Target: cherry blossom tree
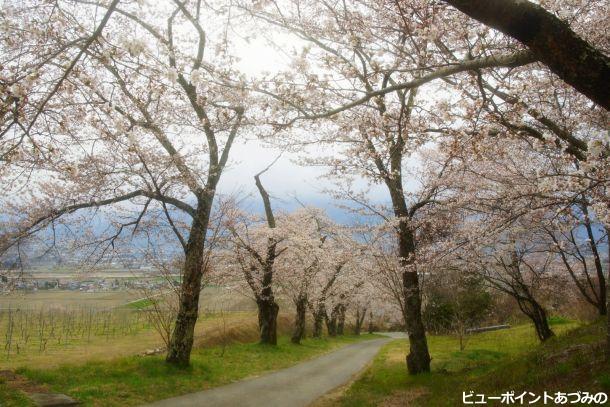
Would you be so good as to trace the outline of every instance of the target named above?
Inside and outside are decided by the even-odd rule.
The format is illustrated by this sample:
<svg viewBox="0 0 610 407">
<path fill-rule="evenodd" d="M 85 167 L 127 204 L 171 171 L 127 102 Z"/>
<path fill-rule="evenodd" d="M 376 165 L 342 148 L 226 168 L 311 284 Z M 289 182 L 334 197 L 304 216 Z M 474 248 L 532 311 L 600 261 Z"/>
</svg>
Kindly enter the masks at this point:
<svg viewBox="0 0 610 407">
<path fill-rule="evenodd" d="M 45 139 L 52 136 L 45 130 L 44 119 L 53 111 L 53 100 L 57 94 L 70 89 L 62 86 L 70 77 L 75 69 L 84 57 L 86 51 L 100 36 L 118 4 L 118 0 L 114 0 L 106 7 L 100 7 L 101 20 L 91 19 L 91 25 L 79 23 L 74 15 L 59 2 L 47 2 L 42 5 L 37 2 L 7 2 L 3 7 L 0 17 L 3 26 L 0 43 L 2 51 L 0 82 L 0 139 L 2 146 L 0 153 L 0 162 L 11 162 L 25 154 L 33 160 L 44 158 L 49 152 L 44 150 L 46 146 Z M 28 42 L 22 42 L 17 39 L 28 36 Z"/>
<path fill-rule="evenodd" d="M 547 288 L 546 279 L 553 279 L 552 255 L 541 250 L 536 234 L 528 234 L 524 224 L 516 224 L 511 228 L 503 231 L 501 235 L 491 239 L 491 244 L 480 243 L 465 258 L 469 266 L 474 268 L 490 285 L 514 298 L 522 312 L 533 321 L 539 340 L 544 341 L 555 335 L 549 326 L 547 311 L 541 299 L 541 293 Z"/>
<path fill-rule="evenodd" d="M 242 6 L 258 20 L 273 25 L 296 37 L 305 44 L 293 62 L 294 69 L 288 73 L 267 78 L 256 91 L 269 96 L 278 108 L 288 111 L 276 121 L 275 127 L 282 128 L 299 122 L 299 126 L 312 126 L 320 136 L 313 140 L 310 136 L 304 143 L 326 143 L 334 145 L 337 152 L 325 158 L 315 157 L 309 163 L 329 166 L 331 175 L 345 179 L 358 175 L 385 186 L 392 202 L 391 223 L 395 224 L 406 324 L 410 337 L 409 372 L 414 373 L 428 371 L 430 359 L 421 318 L 421 295 L 417 266 L 417 242 L 414 218 L 432 199 L 438 191 L 411 200 L 404 186 L 410 180 L 405 169 L 409 158 L 425 144 L 438 142 L 438 138 L 460 131 L 464 122 L 452 120 L 452 111 L 458 101 L 451 96 L 451 85 L 455 85 L 453 77 L 463 73 L 472 72 L 480 77 L 483 70 L 491 68 L 495 76 L 509 77 L 512 68 L 530 64 L 536 59 L 531 52 L 521 50 L 515 43 L 493 34 L 492 30 L 475 29 L 476 25 L 456 13 L 443 13 L 447 8 L 435 3 L 415 1 L 401 2 L 392 1 L 360 2 L 270 2 Z M 318 120 L 315 124 L 301 124 L 303 119 Z M 445 96 L 436 98 L 433 93 Z"/>
<path fill-rule="evenodd" d="M 159 4 L 125 2 L 116 7 L 104 29 L 86 49 L 79 63 L 62 82 L 62 92 L 53 96 L 54 108 L 44 130 L 49 136 L 40 150 L 47 152 L 44 161 L 36 162 L 34 181 L 23 191 L 15 181 L 6 193 L 21 194 L 5 206 L 13 216 L 3 232 L 2 245 L 4 251 L 26 236 L 43 231 L 65 217 L 76 212 L 108 206 L 136 208 L 134 217 L 118 224 L 117 233 L 105 241 L 111 243 L 123 232 L 137 229 L 149 210 L 155 207 L 161 210 L 184 253 L 184 260 L 178 312 L 168 350 L 167 362 L 179 365 L 189 364 L 204 269 L 204 252 L 211 213 L 218 183 L 228 160 L 233 142 L 248 121 L 246 110 L 248 96 L 244 89 L 236 89 L 235 84 L 243 81 L 242 75 L 235 70 L 230 41 L 216 22 L 225 11 L 223 4 L 176 1 Z M 100 8 L 109 9 L 104 3 L 77 0 L 57 3 L 57 7 L 74 17 L 73 22 L 82 32 Z M 18 173 L 24 160 L 14 162 L 7 171 L 31 179 L 33 175 Z M 57 14 L 49 13 L 50 25 Z"/>
<path fill-rule="evenodd" d="M 602 257 L 603 246 L 608 244 L 608 233 L 603 226 L 596 222 L 589 210 L 586 198 L 569 210 L 557 216 L 551 224 L 541 222 L 539 229 L 551 238 L 553 244 L 549 246 L 549 251 L 557 255 L 571 279 L 584 299 L 598 310 L 599 315 L 607 315 L 607 309 L 606 289 L 607 282 L 602 263 Z"/>
<path fill-rule="evenodd" d="M 540 5 L 527 1 L 505 0 L 443 0 L 475 19 L 512 37 L 527 45 L 537 59 L 546 65 L 562 79 L 583 94 L 606 109 L 610 109 L 610 61 L 608 57 L 607 38 L 601 43 L 589 42 L 574 31 L 565 17 L 571 17 L 568 10 L 573 5 L 558 1 L 547 1 Z M 577 14 L 586 14 L 587 9 L 595 9 L 595 16 L 602 19 L 601 25 L 608 24 L 608 2 L 574 2 Z M 588 19 L 586 23 L 590 29 L 596 30 L 597 21 Z M 543 8 L 547 4 L 550 10 Z M 557 12 L 560 16 L 554 15 L 553 11 Z"/>
<path fill-rule="evenodd" d="M 266 225 L 256 227 L 248 226 L 247 222 L 242 221 L 237 225 L 235 219 L 231 219 L 228 228 L 233 237 L 232 241 L 233 251 L 229 256 L 236 262 L 253 294 L 258 308 L 258 317 L 260 333 L 260 343 L 277 345 L 277 319 L 279 307 L 275 299 L 274 290 L 276 269 L 275 265 L 276 259 L 289 247 L 285 246 L 278 248 L 284 237 L 276 232 L 276 219 L 271 204 L 269 194 L 263 186 L 259 176 L 270 168 L 269 167 L 254 176 L 255 181 L 263 202 L 265 213 Z"/>
</svg>

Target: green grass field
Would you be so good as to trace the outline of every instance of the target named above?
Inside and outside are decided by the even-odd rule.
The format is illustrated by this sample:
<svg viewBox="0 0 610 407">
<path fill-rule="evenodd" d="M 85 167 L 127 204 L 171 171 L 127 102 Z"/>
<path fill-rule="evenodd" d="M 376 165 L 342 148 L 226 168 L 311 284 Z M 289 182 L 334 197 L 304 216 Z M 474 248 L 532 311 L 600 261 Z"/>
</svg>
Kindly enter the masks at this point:
<svg viewBox="0 0 610 407">
<path fill-rule="evenodd" d="M 192 365 L 186 369 L 177 368 L 167 365 L 161 356 L 135 356 L 119 358 L 111 361 L 88 362 L 83 364 L 68 364 L 52 369 L 21 368 L 16 371 L 36 384 L 42 385 L 53 391 L 68 394 L 82 401 L 85 406 L 125 406 L 136 405 L 177 395 L 196 391 L 232 382 L 243 378 L 286 367 L 356 341 L 371 339 L 373 335 L 339 337 L 331 339 L 305 339 L 301 345 L 292 345 L 286 337 L 281 337 L 277 347 L 262 345 L 251 343 L 246 344 L 234 343 L 225 347 L 218 346 L 195 349 L 191 357 Z M 6 385 L 0 384 L 0 396 L 4 396 L 6 406 L 26 406 L 31 405 L 15 391 L 9 391 Z"/>
<path fill-rule="evenodd" d="M 540 394 L 544 391 L 610 391 L 610 369 L 604 363 L 600 344 L 605 339 L 604 320 L 596 323 L 580 326 L 575 323 L 562 323 L 552 325 L 558 336 L 540 345 L 530 325 L 518 326 L 510 329 L 479 334 L 471 336 L 465 350 L 460 352 L 457 339 L 445 336 L 429 336 L 429 343 L 432 359 L 432 373 L 415 376 L 407 375 L 405 361 L 408 344 L 403 340 L 392 341 L 382 349 L 369 369 L 339 397 L 327 404 L 353 407 L 362 406 L 449 406 L 462 405 L 462 391 L 472 391 L 498 397 L 502 392 L 514 390 L 518 394 L 526 390 Z"/>
</svg>

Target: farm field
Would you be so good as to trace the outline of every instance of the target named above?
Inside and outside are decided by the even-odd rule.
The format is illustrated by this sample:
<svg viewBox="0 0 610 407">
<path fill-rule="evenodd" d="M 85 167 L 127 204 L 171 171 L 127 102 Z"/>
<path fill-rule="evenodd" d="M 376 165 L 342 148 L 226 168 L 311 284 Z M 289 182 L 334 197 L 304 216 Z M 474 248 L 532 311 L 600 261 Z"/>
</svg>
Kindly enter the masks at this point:
<svg viewBox="0 0 610 407">
<path fill-rule="evenodd" d="M 124 328 L 117 322 L 109 328 L 109 333 L 105 334 L 101 331 L 91 337 L 74 335 L 64 340 L 65 334 L 58 334 L 51 338 L 44 350 L 40 350 L 40 343 L 37 338 L 33 338 L 26 346 L 22 346 L 18 354 L 14 346 L 8 358 L 5 348 L 6 344 L 5 321 L 0 332 L 0 338 L 4 352 L 0 353 L 0 370 L 7 369 L 14 369 L 25 365 L 46 368 L 59 366 L 67 360 L 77 363 L 92 360 L 111 360 L 119 357 L 140 354 L 146 351 L 158 349 L 164 346 L 163 340 L 152 324 L 142 318 L 137 327 Z M 256 339 L 256 313 L 232 313 L 224 316 L 202 316 L 196 327 L 195 339 L 198 344 L 221 345 L 236 340 L 247 341 Z M 58 332 L 62 332 L 58 326 Z M 112 348 L 112 352 L 107 351 Z"/>
<path fill-rule="evenodd" d="M 165 346 L 156 325 L 160 317 L 152 312 L 150 300 L 135 291 L 90 292 L 47 290 L 41 290 L 36 292 L 24 293 L 15 292 L 9 295 L 0 296 L 0 369 L 12 368 L 25 364 L 35 364 L 41 366 L 53 366 L 66 360 L 79 361 L 94 359 L 105 359 L 139 353 Z M 196 337 L 205 337 L 207 341 L 219 342 L 218 335 L 230 335 L 230 331 L 237 326 L 256 327 L 255 306 L 250 299 L 218 287 L 208 287 L 203 290 L 201 298 L 201 315 L 196 330 Z M 154 296 L 163 305 L 170 293 L 162 292 Z"/>
<path fill-rule="evenodd" d="M 91 292 L 64 290 L 40 290 L 33 292 L 15 292 L 0 295 L 0 310 L 15 309 L 29 309 L 36 310 L 41 308 L 50 309 L 60 309 L 83 308 L 106 309 L 121 306 L 146 297 L 145 293 L 139 290 Z M 200 309 L 205 312 L 216 312 L 222 309 L 229 311 L 250 311 L 255 309 L 255 303 L 249 298 L 220 287 L 205 287 L 201 294 Z M 153 295 L 160 295 L 164 293 L 153 293 Z"/>
<path fill-rule="evenodd" d="M 35 292 L 15 292 L 8 294 L 0 295 L 0 309 L 5 310 L 9 308 L 29 309 L 50 308 L 66 309 L 75 307 L 82 308 L 93 308 L 97 309 L 110 308 L 118 306 L 141 297 L 140 293 L 128 291 L 88 292 L 61 290 L 40 290 Z"/>
</svg>

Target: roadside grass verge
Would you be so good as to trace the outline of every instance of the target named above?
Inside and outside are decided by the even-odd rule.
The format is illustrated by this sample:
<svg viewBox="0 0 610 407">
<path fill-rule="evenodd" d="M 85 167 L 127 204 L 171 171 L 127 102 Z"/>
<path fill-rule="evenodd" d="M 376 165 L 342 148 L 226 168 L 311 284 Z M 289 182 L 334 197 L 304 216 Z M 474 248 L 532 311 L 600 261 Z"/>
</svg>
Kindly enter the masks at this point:
<svg viewBox="0 0 610 407">
<path fill-rule="evenodd" d="M 432 373 L 409 377 L 406 371 L 405 356 L 408 350 L 408 343 L 404 340 L 394 341 L 384 346 L 369 369 L 346 391 L 336 404 L 349 407 L 366 406 L 449 406 L 462 405 L 462 391 L 472 391 L 476 393 L 497 396 L 506 391 L 514 390 L 517 395 L 527 390 L 539 394 L 545 391 L 553 392 L 584 391 L 593 392 L 610 390 L 610 370 L 603 362 L 603 353 L 600 346 L 605 337 L 604 320 L 581 326 L 573 322 L 561 321 L 553 326 L 557 336 L 540 345 L 532 327 L 528 325 L 518 326 L 505 330 L 476 334 L 470 337 L 465 350 L 460 352 L 457 339 L 446 336 L 429 336 L 429 343 L 432 359 Z"/>
<path fill-rule="evenodd" d="M 276 347 L 254 343 L 234 343 L 224 347 L 220 346 L 194 349 L 191 358 L 192 362 L 190 368 L 177 368 L 166 364 L 162 356 L 133 356 L 120 358 L 110 361 L 93 361 L 82 364 L 67 364 L 51 369 L 19 368 L 17 372 L 34 382 L 45 386 L 51 391 L 67 394 L 81 401 L 87 406 L 127 406 L 140 404 L 225 384 L 245 378 L 286 367 L 336 349 L 347 344 L 376 337 L 375 335 L 363 335 L 316 339 L 305 339 L 300 346 L 291 344 L 288 337 L 281 337 Z"/>
</svg>

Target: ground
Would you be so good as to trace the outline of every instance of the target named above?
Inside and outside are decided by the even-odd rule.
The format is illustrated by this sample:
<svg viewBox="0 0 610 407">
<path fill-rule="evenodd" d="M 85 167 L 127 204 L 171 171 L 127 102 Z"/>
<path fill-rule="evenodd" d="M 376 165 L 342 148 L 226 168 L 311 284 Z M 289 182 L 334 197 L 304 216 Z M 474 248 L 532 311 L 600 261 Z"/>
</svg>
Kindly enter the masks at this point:
<svg viewBox="0 0 610 407">
<path fill-rule="evenodd" d="M 148 407 L 188 407 L 199 406 L 232 407 L 236 406 L 245 407 L 309 407 L 311 403 L 338 387 L 348 382 L 370 362 L 383 344 L 391 340 L 386 337 L 381 337 L 374 340 L 367 340 L 350 344 L 330 353 L 299 363 L 294 366 L 257 377 L 208 390 L 187 394 L 153 403 Z"/>
<path fill-rule="evenodd" d="M 175 369 L 163 363 L 163 355 L 140 357 L 143 350 L 161 348 L 163 344 L 154 328 L 145 326 L 128 334 L 122 334 L 122 312 L 138 313 L 133 306 L 124 307 L 125 298 L 113 293 L 92 295 L 92 304 L 98 304 L 100 310 L 100 326 L 104 327 L 104 314 L 112 301 L 113 335 L 94 335 L 89 339 L 73 332 L 68 341 L 64 332 L 58 328 L 45 351 L 38 351 L 36 313 L 22 313 L 15 325 L 15 335 L 24 338 L 24 326 L 31 326 L 32 336 L 26 346 L 7 354 L 6 342 L 0 357 L 0 406 L 26 406 L 30 403 L 17 388 L 40 389 L 62 392 L 83 400 L 86 405 L 133 405 L 217 386 L 289 366 L 367 337 L 346 337 L 319 340 L 307 339 L 301 347 L 290 344 L 287 338 L 291 328 L 290 315 L 279 314 L 280 345 L 276 348 L 256 344 L 258 332 L 255 312 L 207 313 L 199 319 L 196 330 L 196 345 L 191 369 Z M 495 396 L 506 390 L 541 392 L 545 391 L 610 391 L 610 370 L 601 361 L 601 346 L 605 337 L 605 321 L 584 324 L 553 318 L 553 328 L 559 336 L 540 345 L 530 324 L 519 325 L 510 329 L 473 335 L 468 338 L 465 351 L 460 351 L 458 340 L 450 336 L 428 336 L 432 359 L 432 373 L 415 377 L 407 376 L 405 364 L 408 343 L 404 340 L 396 340 L 384 346 L 369 368 L 354 382 L 317 402 L 321 406 L 400 406 L 409 405 L 436 406 L 461 404 L 462 391 L 473 391 Z M 38 293 L 41 304 L 72 300 L 49 293 Z M 68 310 L 55 324 L 59 327 L 78 325 Z M 8 319 L 5 314 L 0 324 L 0 338 L 7 338 Z M 9 377 L 15 370 L 22 378 L 17 383 Z M 207 296 L 224 304 L 221 294 Z M 136 310 L 147 304 L 140 302 Z"/>
<path fill-rule="evenodd" d="M 505 330 L 472 335 L 464 351 L 460 351 L 457 339 L 444 336 L 428 336 L 432 359 L 432 373 L 413 377 L 406 374 L 405 357 L 408 344 L 403 340 L 394 341 L 382 349 L 369 369 L 341 395 L 325 405 L 358 406 L 449 406 L 462 405 L 462 391 L 472 391 L 478 394 L 497 396 L 506 391 L 514 391 L 518 394 L 527 391 L 540 394 L 546 391 L 551 392 L 586 391 L 591 392 L 610 391 L 610 369 L 603 359 L 602 343 L 605 337 L 605 320 L 590 324 L 563 323 L 552 325 L 558 336 L 543 344 L 539 344 L 530 325 L 524 325 Z"/>
<path fill-rule="evenodd" d="M 142 293 L 122 291 L 91 293 L 75 291 L 42 290 L 26 294 L 17 292 L 0 296 L 0 370 L 19 367 L 24 364 L 40 367 L 53 367 L 65 361 L 82 362 L 94 359 L 105 359 L 136 354 L 146 350 L 162 347 L 163 343 L 145 307 L 147 300 L 138 301 Z M 255 306 L 249 298 L 230 293 L 217 287 L 209 287 L 204 290 L 202 302 L 202 313 L 196 328 L 197 341 L 209 345 L 220 344 L 224 338 L 246 341 L 256 339 Z M 286 327 L 286 317 L 282 316 L 281 324 Z M 234 329 L 244 326 L 249 329 Z"/>
<path fill-rule="evenodd" d="M 41 369 L 30 367 L 17 369 L 17 373 L 35 384 L 44 386 L 50 390 L 70 395 L 82 401 L 84 405 L 101 406 L 130 406 L 230 383 L 237 380 L 290 366 L 296 363 L 336 349 L 347 344 L 373 338 L 368 335 L 357 336 L 346 336 L 333 339 L 305 339 L 301 345 L 293 345 L 286 336 L 281 337 L 277 347 L 252 343 L 243 344 L 235 343 L 225 346 L 214 346 L 195 349 L 192 354 L 191 365 L 188 369 L 176 368 L 165 363 L 162 356 L 134 356 L 117 358 L 105 361 L 94 361 L 78 364 L 66 364 L 55 368 Z M 8 391 L 6 384 L 0 384 L 0 395 L 9 395 L 5 406 L 26 406 L 30 405 L 15 391 Z"/>
</svg>

